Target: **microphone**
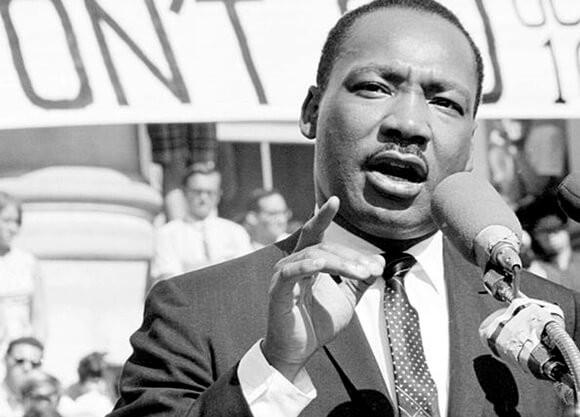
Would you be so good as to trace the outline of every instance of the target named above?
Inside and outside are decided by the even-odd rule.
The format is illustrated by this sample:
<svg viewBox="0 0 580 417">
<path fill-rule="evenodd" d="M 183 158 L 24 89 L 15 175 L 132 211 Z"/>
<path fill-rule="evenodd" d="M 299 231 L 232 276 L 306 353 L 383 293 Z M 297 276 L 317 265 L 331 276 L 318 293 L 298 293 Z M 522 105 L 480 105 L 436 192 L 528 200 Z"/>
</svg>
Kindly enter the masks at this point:
<svg viewBox="0 0 580 417">
<path fill-rule="evenodd" d="M 471 173 L 461 172 L 446 177 L 434 190 L 431 206 L 433 219 L 445 235 L 468 260 L 484 270 L 484 283 L 489 292 L 501 301 L 509 301 L 510 307 L 493 312 L 481 325 L 479 331 L 481 339 L 491 350 L 495 356 L 512 363 L 539 378 L 553 380 L 560 396 L 566 403 L 575 400 L 574 387 L 580 387 L 580 353 L 573 340 L 565 331 L 562 310 L 556 305 L 518 295 L 518 289 L 522 263 L 519 256 L 522 228 L 515 214 L 489 182 Z M 580 176 L 576 175 L 564 181 L 563 194 L 574 211 L 580 219 L 580 197 Z M 576 415 L 580 415 L 580 405 L 576 404 Z M 513 292 L 509 287 L 509 281 L 514 280 Z M 565 365 L 560 361 L 563 357 Z"/>
<path fill-rule="evenodd" d="M 575 172 L 568 175 L 560 184 L 557 189 L 557 199 L 561 208 L 568 217 L 577 222 L 580 222 L 580 172 Z"/>
<path fill-rule="evenodd" d="M 503 272 L 514 273 L 517 268 L 522 269 L 522 262 L 519 256 L 519 251 L 521 244 L 522 228 L 515 214 L 489 182 L 469 172 L 460 172 L 451 175 L 443 180 L 435 189 L 432 199 L 432 216 L 435 222 L 466 259 L 478 266 L 485 272 L 491 267 L 499 268 Z"/>
</svg>

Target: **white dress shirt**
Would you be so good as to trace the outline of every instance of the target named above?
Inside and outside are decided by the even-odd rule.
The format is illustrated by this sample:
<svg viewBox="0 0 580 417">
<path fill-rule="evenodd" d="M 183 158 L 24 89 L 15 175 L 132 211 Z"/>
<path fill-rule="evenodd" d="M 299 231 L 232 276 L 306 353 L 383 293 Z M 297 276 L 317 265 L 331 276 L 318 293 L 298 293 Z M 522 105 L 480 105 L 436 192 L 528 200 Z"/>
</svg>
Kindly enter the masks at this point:
<svg viewBox="0 0 580 417">
<path fill-rule="evenodd" d="M 160 227 L 156 234 L 155 251 L 151 268 L 151 273 L 154 279 L 165 278 L 185 272 L 214 264 L 252 252 L 250 238 L 245 228 L 235 222 L 215 216 L 210 216 L 203 220 L 195 220 L 191 219 L 185 220 L 177 219 L 169 222 Z"/>
<path fill-rule="evenodd" d="M 405 286 L 410 303 L 418 312 L 424 349 L 427 362 L 438 391 L 440 414 L 445 417 L 447 410 L 449 371 L 449 321 L 446 291 L 444 279 L 442 245 L 442 234 L 439 232 L 430 238 L 423 241 L 406 251 L 414 256 L 417 262 L 405 277 Z M 266 361 L 257 342 L 240 361 L 238 373 L 243 393 L 255 417 L 268 417 L 273 415 L 288 417 L 296 417 L 316 397 L 316 391 L 306 371 L 300 372 L 293 386 Z M 362 296 L 356 308 L 356 313 L 388 389 L 391 398 L 396 402 L 392 362 L 389 345 L 383 308 L 384 281 L 381 277 Z M 380 249 L 347 231 L 333 222 L 323 237 L 325 241 L 344 245 L 368 255 L 382 253 Z"/>
</svg>

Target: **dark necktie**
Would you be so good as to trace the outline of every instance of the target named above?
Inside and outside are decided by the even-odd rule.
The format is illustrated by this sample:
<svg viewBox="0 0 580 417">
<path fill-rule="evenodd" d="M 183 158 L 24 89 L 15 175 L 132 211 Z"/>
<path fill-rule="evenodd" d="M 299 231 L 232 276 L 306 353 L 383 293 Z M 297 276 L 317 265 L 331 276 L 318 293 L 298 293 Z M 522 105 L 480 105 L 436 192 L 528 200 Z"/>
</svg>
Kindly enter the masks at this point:
<svg viewBox="0 0 580 417">
<path fill-rule="evenodd" d="M 395 259 L 388 259 L 383 273 L 386 283 L 384 298 L 384 306 L 390 347 L 393 363 L 396 394 L 400 417 L 415 416 L 422 416 L 439 417 L 437 394 L 437 390 L 428 368 L 424 353 L 417 311 L 409 303 L 403 281 L 405 275 L 412 267 L 416 261 L 413 256 L 404 253 Z"/>
</svg>

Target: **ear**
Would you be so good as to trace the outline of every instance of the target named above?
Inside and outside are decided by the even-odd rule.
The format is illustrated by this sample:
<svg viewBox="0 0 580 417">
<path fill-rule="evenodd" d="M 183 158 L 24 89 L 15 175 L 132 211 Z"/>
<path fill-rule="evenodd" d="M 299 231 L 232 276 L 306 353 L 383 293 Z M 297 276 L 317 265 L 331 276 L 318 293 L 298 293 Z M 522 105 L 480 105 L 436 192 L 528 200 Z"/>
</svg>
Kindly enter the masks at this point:
<svg viewBox="0 0 580 417">
<path fill-rule="evenodd" d="M 471 133 L 470 146 L 470 154 L 466 164 L 465 171 L 469 172 L 473 170 L 474 157 L 475 139 L 475 133 L 477 129 L 479 123 L 475 122 Z"/>
<path fill-rule="evenodd" d="M 301 132 L 307 139 L 314 139 L 316 136 L 316 130 L 320 96 L 320 92 L 318 88 L 312 85 L 308 90 L 307 96 L 306 96 L 302 105 L 301 112 L 300 123 L 299 123 Z"/>
</svg>

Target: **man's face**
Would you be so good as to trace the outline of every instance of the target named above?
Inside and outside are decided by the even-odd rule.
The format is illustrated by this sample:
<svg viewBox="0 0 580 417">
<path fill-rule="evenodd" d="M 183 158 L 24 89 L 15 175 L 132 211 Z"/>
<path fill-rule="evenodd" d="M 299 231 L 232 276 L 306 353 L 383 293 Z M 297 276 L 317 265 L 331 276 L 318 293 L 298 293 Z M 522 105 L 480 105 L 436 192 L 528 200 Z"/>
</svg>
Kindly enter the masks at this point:
<svg viewBox="0 0 580 417">
<path fill-rule="evenodd" d="M 260 241 L 274 243 L 281 235 L 287 231 L 289 216 L 290 218 L 290 212 L 283 197 L 277 193 L 263 198 L 259 202 L 260 211 L 256 215 L 256 224 L 255 228 L 256 234 L 260 235 Z"/>
<path fill-rule="evenodd" d="M 19 214 L 17 208 L 13 205 L 8 205 L 0 211 L 0 249 L 7 249 L 11 247 L 13 239 L 18 233 L 20 229 L 20 221 Z"/>
<path fill-rule="evenodd" d="M 309 103 L 307 98 L 303 112 L 303 134 L 317 139 L 315 165 L 318 204 L 335 194 L 342 200 L 339 216 L 353 228 L 376 237 L 390 239 L 408 239 L 420 237 L 435 230 L 430 211 L 431 196 L 436 185 L 450 174 L 465 170 L 471 159 L 471 141 L 475 125 L 473 117 L 477 86 L 474 56 L 467 40 L 458 29 L 440 17 L 415 11 L 389 8 L 373 12 L 359 19 L 352 28 L 335 63 L 326 89 L 321 98 L 315 89 Z"/>
<path fill-rule="evenodd" d="M 211 173 L 209 174 L 195 174 L 189 177 L 185 186 L 185 195 L 188 203 L 190 216 L 198 220 L 203 220 L 216 208 L 220 200 L 221 193 L 220 184 L 220 175 L 217 173 Z"/>
<path fill-rule="evenodd" d="M 10 353 L 6 355 L 5 361 L 6 363 L 6 379 L 9 385 L 14 389 L 18 389 L 32 371 L 41 367 L 42 363 L 43 353 L 41 349 L 36 346 L 35 346 L 26 343 L 14 345 Z"/>
</svg>

